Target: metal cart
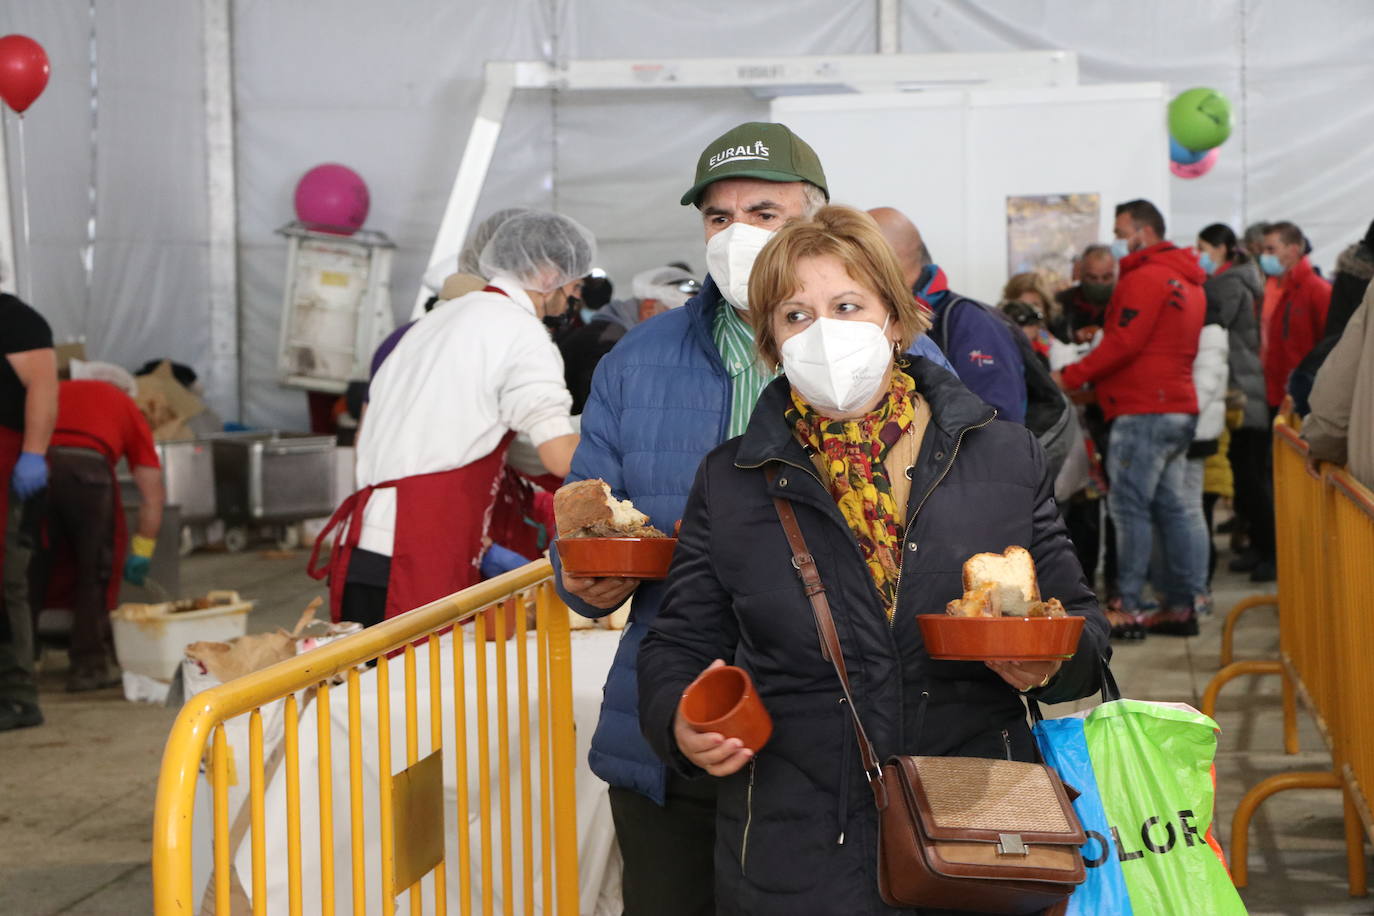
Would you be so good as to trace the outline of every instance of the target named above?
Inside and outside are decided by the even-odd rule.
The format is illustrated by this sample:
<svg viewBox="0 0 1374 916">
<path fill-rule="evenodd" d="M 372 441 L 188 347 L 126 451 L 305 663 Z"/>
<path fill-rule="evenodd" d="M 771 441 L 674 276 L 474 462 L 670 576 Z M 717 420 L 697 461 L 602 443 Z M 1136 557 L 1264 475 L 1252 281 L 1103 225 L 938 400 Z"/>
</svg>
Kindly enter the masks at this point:
<svg viewBox="0 0 1374 916">
<path fill-rule="evenodd" d="M 225 523 L 224 544 L 231 552 L 243 550 L 254 533 L 270 535 L 281 549 L 294 549 L 300 544 L 299 521 L 331 515 L 335 505 L 335 444 L 334 437 L 275 431 L 256 431 L 218 434 L 207 439 L 213 451 L 214 489 L 219 518 Z"/>
</svg>

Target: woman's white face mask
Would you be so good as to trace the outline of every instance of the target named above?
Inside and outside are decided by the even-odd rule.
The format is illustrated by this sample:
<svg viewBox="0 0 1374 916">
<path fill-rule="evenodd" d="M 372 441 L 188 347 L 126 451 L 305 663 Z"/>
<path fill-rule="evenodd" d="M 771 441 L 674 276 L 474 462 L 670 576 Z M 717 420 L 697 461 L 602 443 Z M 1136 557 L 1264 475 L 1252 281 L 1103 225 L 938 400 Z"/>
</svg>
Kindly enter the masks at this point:
<svg viewBox="0 0 1374 916">
<path fill-rule="evenodd" d="M 751 270 L 758 255 L 771 237 L 773 232 L 746 223 L 735 222 L 709 239 L 706 245 L 706 258 L 708 270 L 724 299 L 737 309 L 742 311 L 748 309 L 748 289 Z"/>
<path fill-rule="evenodd" d="M 869 321 L 818 317 L 805 329 L 783 342 L 780 348 L 784 373 L 795 390 L 810 404 L 823 414 L 834 416 L 854 413 L 875 397 L 883 385 L 893 360 L 893 344 L 886 332 L 890 318 L 880 326 Z"/>
</svg>

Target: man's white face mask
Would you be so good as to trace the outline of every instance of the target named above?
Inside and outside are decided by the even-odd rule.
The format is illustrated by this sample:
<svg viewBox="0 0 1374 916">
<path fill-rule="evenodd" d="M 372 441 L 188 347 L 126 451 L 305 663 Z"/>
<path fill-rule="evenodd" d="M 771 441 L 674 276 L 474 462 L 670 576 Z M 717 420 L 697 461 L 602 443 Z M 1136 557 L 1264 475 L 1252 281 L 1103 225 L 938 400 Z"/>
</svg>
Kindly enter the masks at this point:
<svg viewBox="0 0 1374 916">
<path fill-rule="evenodd" d="M 724 299 L 741 312 L 748 309 L 748 287 L 751 270 L 759 253 L 771 237 L 772 232 L 746 223 L 736 222 L 710 238 L 706 246 L 706 260 L 709 273 L 716 283 Z"/>
<path fill-rule="evenodd" d="M 847 414 L 857 410 L 877 393 L 893 360 L 893 344 L 886 335 L 889 319 L 881 327 L 868 321 L 835 319 L 820 316 L 809 327 L 785 341 L 780 348 L 783 370 L 790 383 L 803 398 L 824 415 Z"/>
</svg>

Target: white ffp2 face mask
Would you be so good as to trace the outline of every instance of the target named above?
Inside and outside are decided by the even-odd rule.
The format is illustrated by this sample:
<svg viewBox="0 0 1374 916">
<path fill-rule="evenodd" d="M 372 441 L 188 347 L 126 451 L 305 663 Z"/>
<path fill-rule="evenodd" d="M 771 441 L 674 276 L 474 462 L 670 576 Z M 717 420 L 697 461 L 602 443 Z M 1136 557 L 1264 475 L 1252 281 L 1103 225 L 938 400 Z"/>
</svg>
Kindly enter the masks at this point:
<svg viewBox="0 0 1374 916">
<path fill-rule="evenodd" d="M 748 310 L 748 288 L 751 270 L 758 254 L 772 236 L 772 232 L 749 224 L 736 222 L 712 237 L 706 244 L 706 258 L 708 270 L 726 301 L 739 310 Z"/>
<path fill-rule="evenodd" d="M 877 393 L 893 360 L 893 343 L 886 337 L 887 320 L 881 327 L 868 321 L 835 319 L 819 317 L 809 327 L 784 342 L 780 349 L 784 373 L 797 392 L 822 414 L 848 414 L 860 408 Z"/>
</svg>

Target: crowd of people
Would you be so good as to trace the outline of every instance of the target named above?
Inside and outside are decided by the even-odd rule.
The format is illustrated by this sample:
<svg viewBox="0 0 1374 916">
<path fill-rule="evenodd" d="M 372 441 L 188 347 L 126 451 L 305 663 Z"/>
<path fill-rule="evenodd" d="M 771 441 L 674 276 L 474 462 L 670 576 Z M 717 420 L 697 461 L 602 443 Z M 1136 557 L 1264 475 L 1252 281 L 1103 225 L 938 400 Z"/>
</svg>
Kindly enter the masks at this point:
<svg viewBox="0 0 1374 916">
<path fill-rule="evenodd" d="M 659 523 L 683 522 L 673 568 L 667 581 L 567 576 L 554 560 L 560 594 L 577 613 L 598 618 L 631 602 L 631 618 L 609 674 L 588 762 L 609 785 L 628 913 L 788 912 L 800 893 L 828 912 L 875 909 L 873 821 L 831 666 L 821 654 L 773 498 L 792 503 L 855 657 L 856 701 L 881 752 L 1033 757 L 1020 694 L 1061 702 L 1093 693 L 1112 638 L 1195 634 L 1210 604 L 1215 506 L 1231 503 L 1232 567 L 1263 583 L 1276 577 L 1269 427 L 1286 398 L 1313 412 L 1314 456 L 1370 459 L 1368 340 L 1360 285 L 1345 280 L 1372 263 L 1368 238 L 1341 256 L 1337 299 L 1310 262 L 1304 234 L 1289 221 L 1253 225 L 1241 240 L 1224 223 L 1204 227 L 1189 247 L 1170 243 L 1162 213 L 1145 199 L 1117 205 L 1111 243 L 1089 245 L 1075 260 L 1073 284 L 1059 289 L 1041 272 L 1011 276 L 997 307 L 958 293 L 910 216 L 888 206 L 864 212 L 830 204 L 831 191 L 814 150 L 782 124 L 743 123 L 706 146 L 682 202 L 701 214 L 706 272 L 700 283 L 685 261 L 642 271 L 625 300 L 598 270 L 592 233 L 560 214 L 507 209 L 479 224 L 442 288 L 428 316 L 398 332 L 378 356 L 358 443 L 360 493 L 337 513 L 329 572 L 341 614 L 368 624 L 535 557 L 549 548 L 550 492 L 563 482 L 597 478 Z M 1088 621 L 1077 654 L 1067 662 L 974 665 L 927 657 L 913 619 L 959 595 L 962 559 L 1013 544 L 1031 549 L 1043 587 Z M 777 726 L 767 756 L 683 726 L 679 698 L 702 670 L 727 661 L 749 669 Z"/>
<path fill-rule="evenodd" d="M 700 213 L 706 276 L 680 261 L 643 269 L 623 299 L 599 269 L 593 233 L 561 213 L 502 209 L 474 228 L 463 251 L 433 277 L 427 311 L 386 338 L 359 393 L 356 490 L 339 508 L 319 540 L 335 618 L 375 624 L 550 552 L 561 596 L 579 614 L 604 617 L 631 601 L 631 618 L 609 673 L 589 765 L 609 786 L 628 913 L 791 912 L 802 894 L 821 912 L 881 912 L 873 873 L 875 821 L 832 664 L 819 650 L 794 547 L 779 522 L 778 500 L 792 507 L 843 634 L 855 705 L 880 753 L 1035 758 L 1022 697 L 1060 703 L 1096 692 L 1112 640 L 1195 634 L 1210 602 L 1216 505 L 1231 504 L 1232 568 L 1261 583 L 1276 577 L 1270 426 L 1286 403 L 1303 415 L 1314 459 L 1346 463 L 1366 483 L 1374 482 L 1374 339 L 1366 290 L 1374 270 L 1374 231 L 1340 255 L 1333 284 L 1311 264 L 1307 239 L 1293 222 L 1205 226 L 1187 247 L 1170 241 L 1163 214 L 1146 199 L 1116 205 L 1112 240 L 1084 248 L 1064 289 L 1040 272 L 1012 275 L 995 307 L 956 291 L 971 280 L 942 270 L 912 216 L 886 205 L 865 212 L 833 204 L 823 165 L 807 143 L 781 124 L 746 122 L 704 148 L 681 204 Z M 39 315 L 14 297 L 0 297 L 0 464 L 7 613 L 0 616 L 0 729 L 37 724 L 27 606 L 17 586 L 38 527 L 68 545 L 77 563 L 71 690 L 109 684 L 107 599 L 120 567 L 131 582 L 145 577 L 161 509 L 161 484 L 146 421 L 114 383 L 57 380 L 50 333 Z M 1067 661 L 977 664 L 930 659 L 914 620 L 960 596 L 963 560 L 1015 544 L 1031 551 L 1043 591 L 1086 620 L 1077 653 Z M 564 482 L 598 478 L 661 525 L 683 522 L 668 580 L 566 575 L 552 541 L 551 493 Z M 767 755 L 684 726 L 679 698 L 701 671 L 727 661 L 749 670 L 777 726 Z M 126 457 L 144 503 L 126 562 L 113 467 Z"/>
</svg>

